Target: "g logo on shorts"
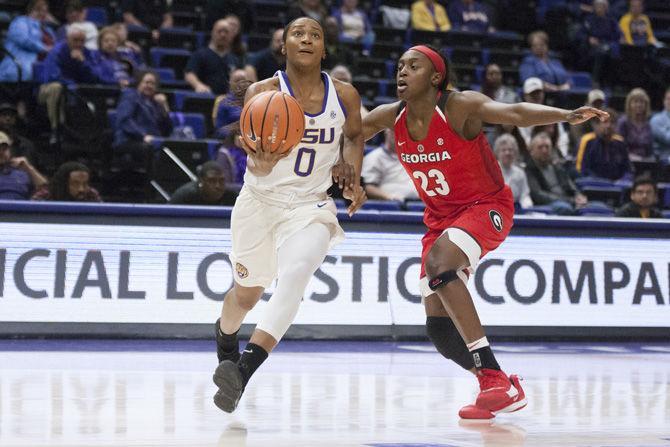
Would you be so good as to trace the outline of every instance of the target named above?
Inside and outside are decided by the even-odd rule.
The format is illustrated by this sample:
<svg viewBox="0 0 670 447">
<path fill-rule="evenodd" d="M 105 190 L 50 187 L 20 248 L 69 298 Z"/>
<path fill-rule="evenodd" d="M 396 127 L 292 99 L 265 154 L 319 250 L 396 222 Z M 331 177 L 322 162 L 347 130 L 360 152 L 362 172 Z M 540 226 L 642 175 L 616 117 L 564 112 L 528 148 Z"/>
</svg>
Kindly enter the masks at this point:
<svg viewBox="0 0 670 447">
<path fill-rule="evenodd" d="M 249 273 L 247 268 L 243 265 L 238 262 L 237 262 L 235 266 L 236 271 L 239 278 L 243 279 L 247 277 Z"/>
<path fill-rule="evenodd" d="M 493 226 L 497 232 L 501 232 L 503 228 L 503 219 L 500 213 L 494 210 L 490 210 L 489 212 L 489 216 Z"/>
</svg>

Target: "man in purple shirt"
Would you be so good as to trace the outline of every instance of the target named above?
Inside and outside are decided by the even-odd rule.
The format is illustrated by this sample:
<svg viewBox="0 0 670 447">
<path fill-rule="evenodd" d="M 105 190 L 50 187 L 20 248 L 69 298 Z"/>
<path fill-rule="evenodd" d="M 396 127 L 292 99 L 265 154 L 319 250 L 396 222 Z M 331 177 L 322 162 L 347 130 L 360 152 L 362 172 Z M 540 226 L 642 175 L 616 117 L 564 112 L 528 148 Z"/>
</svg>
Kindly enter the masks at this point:
<svg viewBox="0 0 670 447">
<path fill-rule="evenodd" d="M 6 133 L 0 131 L 0 200 L 28 200 L 35 189 L 45 185 L 47 181 L 30 163 L 25 157 L 18 157 L 12 158 L 11 151 L 12 142 Z"/>
</svg>

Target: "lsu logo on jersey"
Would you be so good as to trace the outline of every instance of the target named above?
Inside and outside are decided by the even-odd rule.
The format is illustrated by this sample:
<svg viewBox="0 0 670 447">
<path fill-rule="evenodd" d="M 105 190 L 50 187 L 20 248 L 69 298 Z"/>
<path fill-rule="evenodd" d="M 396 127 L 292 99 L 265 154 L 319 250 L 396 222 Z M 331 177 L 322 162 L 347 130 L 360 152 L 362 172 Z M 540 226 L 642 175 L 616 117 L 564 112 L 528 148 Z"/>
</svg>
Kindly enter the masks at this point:
<svg viewBox="0 0 670 447">
<path fill-rule="evenodd" d="M 335 138 L 335 127 L 329 128 L 315 128 L 305 129 L 305 131 L 301 143 L 310 144 L 330 144 L 334 142 Z"/>
</svg>

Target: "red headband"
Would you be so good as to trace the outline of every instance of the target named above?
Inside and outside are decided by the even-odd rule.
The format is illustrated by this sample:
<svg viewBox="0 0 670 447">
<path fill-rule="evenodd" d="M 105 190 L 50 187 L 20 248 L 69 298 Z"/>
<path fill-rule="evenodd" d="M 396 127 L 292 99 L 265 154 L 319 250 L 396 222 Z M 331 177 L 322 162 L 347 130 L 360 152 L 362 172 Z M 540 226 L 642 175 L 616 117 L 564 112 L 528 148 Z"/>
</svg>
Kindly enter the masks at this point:
<svg viewBox="0 0 670 447">
<path fill-rule="evenodd" d="M 428 57 L 437 72 L 443 76 L 442 80 L 446 78 L 446 69 L 444 61 L 442 57 L 435 51 L 428 47 L 424 45 L 417 45 L 408 49 L 411 50 L 418 51 Z"/>
</svg>

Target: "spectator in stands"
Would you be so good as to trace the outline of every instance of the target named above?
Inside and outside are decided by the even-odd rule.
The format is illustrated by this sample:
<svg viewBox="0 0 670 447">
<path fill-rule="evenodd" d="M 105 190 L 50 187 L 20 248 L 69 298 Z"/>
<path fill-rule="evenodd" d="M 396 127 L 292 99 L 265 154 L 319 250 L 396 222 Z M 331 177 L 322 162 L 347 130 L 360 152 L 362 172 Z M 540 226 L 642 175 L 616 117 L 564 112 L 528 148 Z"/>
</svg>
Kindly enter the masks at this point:
<svg viewBox="0 0 670 447">
<path fill-rule="evenodd" d="M 338 22 L 340 41 L 345 42 L 354 42 L 361 43 L 363 47 L 363 54 L 368 56 L 371 51 L 375 40 L 375 35 L 372 29 L 372 26 L 366 13 L 362 10 L 358 8 L 358 0 L 343 0 L 342 6 L 334 11 L 333 16 Z"/>
<path fill-rule="evenodd" d="M 670 159 L 670 87 L 665 91 L 664 102 L 664 110 L 655 114 L 650 120 L 650 124 L 654 141 L 654 152 L 661 160 L 665 161 Z"/>
<path fill-rule="evenodd" d="M 86 20 L 86 9 L 83 5 L 80 0 L 68 0 L 65 7 L 67 23 L 61 26 L 58 30 L 56 34 L 58 40 L 66 39 L 67 35 L 67 30 L 71 25 L 75 25 L 84 31 L 86 36 L 85 47 L 91 50 L 98 50 L 98 29 L 94 23 Z"/>
<path fill-rule="evenodd" d="M 32 141 L 21 134 L 18 128 L 18 120 L 19 118 L 17 108 L 13 105 L 9 103 L 2 103 L 0 106 L 0 132 L 4 132 L 12 142 L 12 154 L 16 157 L 24 157 L 28 159 L 31 164 L 37 164 L 35 146 Z"/>
<path fill-rule="evenodd" d="M 543 31 L 535 31 L 528 36 L 528 41 L 532 54 L 525 57 L 523 60 L 519 70 L 521 80 L 524 81 L 532 77 L 540 78 L 543 81 L 544 91 L 549 92 L 556 92 L 569 90 L 571 86 L 569 80 L 567 72 L 560 60 L 549 58 L 549 36 Z"/>
<path fill-rule="evenodd" d="M 512 89 L 502 84 L 502 72 L 498 64 L 490 63 L 485 67 L 485 77 L 480 91 L 485 95 L 496 101 L 510 104 L 519 102 L 519 98 L 516 92 Z"/>
<path fill-rule="evenodd" d="M 352 83 L 353 81 L 351 71 L 344 65 L 337 65 L 330 70 L 329 74 L 331 78 L 336 79 L 343 82 Z M 363 117 L 369 112 L 367 108 L 361 103 L 361 109 L 360 107 L 361 116 Z"/>
<path fill-rule="evenodd" d="M 230 82 L 230 90 L 227 94 L 218 96 L 215 101 L 212 116 L 216 138 L 224 138 L 231 132 L 230 125 L 238 122 L 244 102 L 244 96 L 248 87 L 252 82 L 245 70 L 241 69 L 236 69 L 231 73 Z"/>
<path fill-rule="evenodd" d="M 526 173 L 533 203 L 537 205 L 549 205 L 556 214 L 567 215 L 575 214 L 575 210 L 586 205 L 588 201 L 586 197 L 580 193 L 571 179 L 569 173 L 562 167 L 553 162 L 553 150 L 550 137 L 546 134 L 540 133 L 533 138 L 530 145 L 530 160 L 526 167 Z"/>
<path fill-rule="evenodd" d="M 319 22 L 323 23 L 328 15 L 328 11 L 321 0 L 298 0 L 289 8 L 286 19 L 287 23 L 299 17 L 308 16 Z"/>
<path fill-rule="evenodd" d="M 119 85 L 123 87 L 128 86 L 132 77 L 133 71 L 137 68 L 132 60 L 127 59 L 124 54 L 118 51 L 119 41 L 120 41 L 118 33 L 111 27 L 104 27 L 99 34 L 99 46 L 100 66 L 101 70 L 106 72 L 105 77 L 113 77 Z"/>
<path fill-rule="evenodd" d="M 169 108 L 166 96 L 157 92 L 158 86 L 158 77 L 153 71 L 139 71 L 136 77 L 137 88 L 124 90 L 119 100 L 114 127 L 114 135 L 113 148 L 118 157 L 125 165 L 137 165 L 151 171 L 154 150 L 151 144 L 155 138 L 169 136 L 173 127 L 169 114 Z"/>
<path fill-rule="evenodd" d="M 6 82 L 29 81 L 33 80 L 33 63 L 42 59 L 53 46 L 55 42 L 55 35 L 46 25 L 49 9 L 48 2 L 44 0 L 31 0 L 28 4 L 25 15 L 18 16 L 11 21 L 3 46 L 12 57 L 6 55 L 0 64 L 0 82 Z"/>
<path fill-rule="evenodd" d="M 322 63 L 322 68 L 327 69 L 331 69 L 337 65 L 344 65 L 350 67 L 355 67 L 356 60 L 353 52 L 348 45 L 340 42 L 339 35 L 339 27 L 337 21 L 334 17 L 327 17 L 324 23 L 324 32 L 325 40 L 326 58 Z"/>
<path fill-rule="evenodd" d="M 6 133 L 0 131 L 0 200 L 28 200 L 35 189 L 39 188 L 47 183 L 47 181 L 38 170 L 34 168 L 27 158 L 23 157 L 14 157 L 12 154 L 12 148 L 13 142 Z"/>
<path fill-rule="evenodd" d="M 246 63 L 247 53 L 246 46 L 242 39 L 243 31 L 241 22 L 239 17 L 234 14 L 230 14 L 223 18 L 228 23 L 228 27 L 230 32 L 230 38 L 231 42 L 230 47 L 232 53 L 238 58 L 241 63 Z"/>
<path fill-rule="evenodd" d="M 361 175 L 365 182 L 365 189 L 366 193 L 370 199 L 385 200 L 404 201 L 410 199 L 419 199 L 412 182 L 399 162 L 395 150 L 395 136 L 392 129 L 386 129 L 384 132 L 384 141 L 382 145 L 368 153 L 363 160 Z"/>
<path fill-rule="evenodd" d="M 586 59 L 586 64 L 592 66 L 592 77 L 596 86 L 611 85 L 614 81 L 612 74 L 615 70 L 615 62 L 619 55 L 619 45 L 622 35 L 616 19 L 608 13 L 609 7 L 609 0 L 593 0 L 594 13 L 588 15 L 585 19 L 583 41 L 584 48 L 581 52 Z"/>
<path fill-rule="evenodd" d="M 615 124 L 617 117 L 617 112 L 610 108 L 605 108 L 610 115 L 607 120 L 594 123 L 594 133 L 586 134 L 580 142 L 576 163 L 577 170 L 583 175 L 608 179 L 613 181 L 630 179 L 632 175 L 632 169 L 628 153 L 628 148 L 622 137 L 615 133 Z"/>
<path fill-rule="evenodd" d="M 654 35 L 649 17 L 644 12 L 644 0 L 630 0 L 630 7 L 629 12 L 622 16 L 619 22 L 619 26 L 623 35 L 624 43 L 628 45 L 642 46 L 651 45 L 658 45 L 658 42 Z"/>
<path fill-rule="evenodd" d="M 628 147 L 630 159 L 635 160 L 647 159 L 653 156 L 653 138 L 650 123 L 651 112 L 650 103 L 650 99 L 646 92 L 640 88 L 635 88 L 629 92 L 626 98 L 625 105 L 625 115 L 621 116 L 616 125 L 616 133 L 622 136 L 624 141 Z"/>
<path fill-rule="evenodd" d="M 114 84 L 118 82 L 111 73 L 104 70 L 98 55 L 85 47 L 85 32 L 76 25 L 68 26 L 66 41 L 57 43 L 49 53 L 44 63 L 44 80 L 45 84 L 41 85 L 38 94 L 38 103 L 45 104 L 52 131 L 58 129 L 59 119 L 62 123 L 63 116 L 62 109 L 58 107 L 63 105 L 60 99 L 63 91 L 63 85 L 69 85 L 81 83 L 88 84 Z M 53 144 L 55 136 L 55 131 L 51 136 Z"/>
<path fill-rule="evenodd" d="M 242 29 L 248 32 L 256 29 L 256 8 L 254 0 L 207 0 L 204 11 L 204 15 L 206 19 L 205 25 L 207 29 L 211 29 L 216 21 L 226 17 L 230 14 L 236 15 L 239 19 L 241 23 Z"/>
<path fill-rule="evenodd" d="M 601 109 L 605 106 L 606 96 L 604 92 L 600 89 L 592 89 L 587 96 L 586 105 Z M 584 134 L 594 131 L 592 130 L 591 120 L 584 123 L 570 126 L 570 134 L 572 142 L 579 142 Z M 576 152 L 574 149 L 569 152 L 572 154 Z"/>
<path fill-rule="evenodd" d="M 277 70 L 283 70 L 285 67 L 286 59 L 285 55 L 281 51 L 283 43 L 283 28 L 277 28 L 272 34 L 272 38 L 268 47 L 255 53 L 250 56 L 250 63 L 255 68 L 257 79 L 266 79 L 272 77 Z"/>
<path fill-rule="evenodd" d="M 517 165 L 519 153 L 518 145 L 514 137 L 510 134 L 502 134 L 494 141 L 494 151 L 497 159 L 500 165 L 505 182 L 511 188 L 514 198 L 514 202 L 519 204 L 522 208 L 528 208 L 533 206 L 533 202 L 530 195 L 530 191 L 525 171 Z"/>
<path fill-rule="evenodd" d="M 452 27 L 445 9 L 442 5 L 432 0 L 416 0 L 411 7 L 411 20 L 412 28 L 417 30 L 434 31 L 449 31 Z"/>
<path fill-rule="evenodd" d="M 208 161 L 198 168 L 198 180 L 187 183 L 178 188 L 169 200 L 169 204 L 208 205 L 234 206 L 238 193 L 226 190 L 226 179 L 222 168 L 214 161 Z"/>
<path fill-rule="evenodd" d="M 152 39 L 157 43 L 160 35 L 160 29 L 173 27 L 173 18 L 170 9 L 168 0 L 124 0 L 120 3 L 124 22 L 130 26 L 142 27 L 151 31 Z"/>
<path fill-rule="evenodd" d="M 662 218 L 662 212 L 656 207 L 658 196 L 657 184 L 650 177 L 637 177 L 634 182 L 630 194 L 630 202 L 619 208 L 614 216 L 618 217 L 649 218 Z"/>
<path fill-rule="evenodd" d="M 495 32 L 495 28 L 491 24 L 489 9 L 479 0 L 456 0 L 450 3 L 448 16 L 453 27 L 453 29 L 480 33 Z"/>
<path fill-rule="evenodd" d="M 185 68 L 185 74 L 184 78 L 197 93 L 213 93 L 218 95 L 226 93 L 229 88 L 229 72 L 235 68 L 242 68 L 242 63 L 231 51 L 232 37 L 228 21 L 220 18 L 213 26 L 209 45 L 194 52 L 191 56 Z"/>
<path fill-rule="evenodd" d="M 495 141 L 498 137 L 505 134 L 509 134 L 515 139 L 519 154 L 518 158 L 518 162 L 521 167 L 525 167 L 530 159 L 530 154 L 524 138 L 521 134 L 517 126 L 507 125 L 495 125 L 493 132 L 488 135 L 489 143 L 491 147 L 494 147 Z"/>
<path fill-rule="evenodd" d="M 88 167 L 83 164 L 78 162 L 71 161 L 62 164 L 56 171 L 53 176 L 48 185 L 44 185 L 33 194 L 32 200 L 45 201 L 91 202 L 102 202 L 101 198 L 97 190 L 89 185 L 90 177 L 90 171 Z"/>
<path fill-rule="evenodd" d="M 543 104 L 545 99 L 544 88 L 544 84 L 542 80 L 536 77 L 527 78 L 523 85 L 524 101 L 536 104 Z M 561 123 L 556 123 L 549 126 L 555 127 L 551 134 L 557 137 L 555 140 L 556 144 L 551 146 L 559 150 L 554 156 L 560 155 L 562 157 L 566 157 L 570 151 L 570 140 L 569 135 Z M 530 142 L 533 136 L 533 127 L 522 127 L 518 130 L 524 138 L 527 147 L 530 147 Z"/>
<path fill-rule="evenodd" d="M 128 31 L 127 26 L 123 23 L 119 22 L 111 25 L 111 28 L 115 30 L 119 38 L 119 44 L 117 50 L 117 52 L 121 54 L 123 58 L 129 60 L 135 68 L 144 68 L 145 65 L 141 47 L 136 43 L 128 40 Z"/>
</svg>

